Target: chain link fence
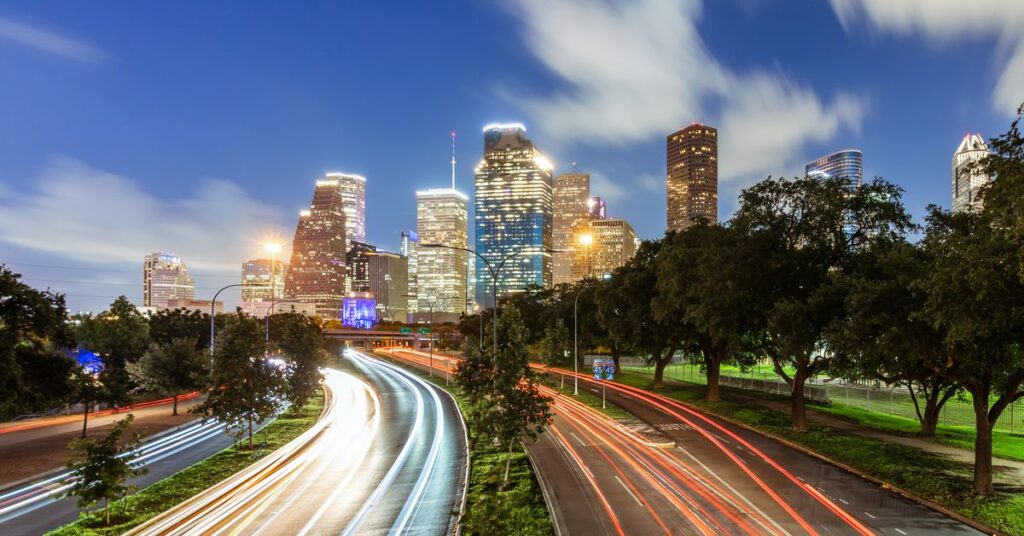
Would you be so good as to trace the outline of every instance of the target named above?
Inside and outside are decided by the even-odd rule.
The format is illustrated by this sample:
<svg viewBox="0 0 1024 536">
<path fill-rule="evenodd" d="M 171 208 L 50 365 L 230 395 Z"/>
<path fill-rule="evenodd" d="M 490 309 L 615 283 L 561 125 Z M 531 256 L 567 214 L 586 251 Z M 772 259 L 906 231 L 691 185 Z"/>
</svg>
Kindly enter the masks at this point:
<svg viewBox="0 0 1024 536">
<path fill-rule="evenodd" d="M 829 402 L 883 414 L 917 420 L 917 416 L 911 395 L 905 387 L 887 387 L 883 384 L 848 383 L 837 379 L 816 377 L 809 380 L 805 387 L 805 399 L 823 403 Z M 720 377 L 720 385 L 782 396 L 790 396 L 790 386 L 776 375 L 769 366 L 760 366 L 746 371 L 723 366 Z M 974 428 L 974 408 L 969 398 L 962 393 L 949 400 L 940 412 L 939 424 Z M 667 378 L 706 386 L 706 378 L 700 366 L 687 362 L 683 357 L 676 357 L 664 372 Z M 1018 400 L 1008 406 L 998 420 L 994 429 L 1012 434 L 1024 434 L 1024 400 Z M 623 369 L 653 374 L 654 367 L 649 365 L 643 357 L 622 357 L 620 361 Z M 919 396 L 918 401 L 923 409 L 924 402 Z"/>
</svg>

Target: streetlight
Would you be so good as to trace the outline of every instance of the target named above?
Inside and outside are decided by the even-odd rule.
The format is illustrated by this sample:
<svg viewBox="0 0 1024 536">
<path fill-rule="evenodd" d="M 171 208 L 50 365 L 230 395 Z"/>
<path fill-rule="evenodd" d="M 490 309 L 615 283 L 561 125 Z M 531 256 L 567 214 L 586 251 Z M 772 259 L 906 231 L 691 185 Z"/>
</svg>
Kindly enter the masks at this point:
<svg viewBox="0 0 1024 536">
<path fill-rule="evenodd" d="M 275 300 L 276 280 L 277 271 L 276 268 L 276 255 L 281 249 L 280 244 L 274 243 L 269 243 L 264 246 L 267 251 L 271 253 L 271 274 L 270 278 L 271 294 L 270 296 L 271 300 Z"/>
<path fill-rule="evenodd" d="M 578 301 L 583 292 L 582 287 L 577 293 L 574 303 L 574 396 L 578 394 Z"/>
<path fill-rule="evenodd" d="M 584 247 L 584 254 L 587 261 L 587 277 L 591 276 L 593 271 L 593 264 L 590 252 L 590 247 L 593 242 L 593 234 L 587 233 L 581 235 L 578 240 L 580 244 Z"/>
<path fill-rule="evenodd" d="M 215 325 L 215 307 L 217 296 L 223 291 L 229 288 L 238 287 L 242 287 L 242 284 L 231 284 L 223 287 L 216 292 L 211 300 L 210 325 L 210 352 L 211 360 L 213 359 L 214 351 Z"/>
<path fill-rule="evenodd" d="M 445 297 L 439 297 L 431 301 L 424 300 L 428 304 L 430 331 L 428 342 L 429 346 L 429 375 L 433 377 L 433 344 L 434 334 L 432 330 L 433 324 L 433 309 L 437 303 L 442 302 L 449 298 Z M 403 297 L 414 297 L 410 295 L 403 295 Z M 448 380 L 448 377 L 446 373 L 446 384 Z"/>
</svg>

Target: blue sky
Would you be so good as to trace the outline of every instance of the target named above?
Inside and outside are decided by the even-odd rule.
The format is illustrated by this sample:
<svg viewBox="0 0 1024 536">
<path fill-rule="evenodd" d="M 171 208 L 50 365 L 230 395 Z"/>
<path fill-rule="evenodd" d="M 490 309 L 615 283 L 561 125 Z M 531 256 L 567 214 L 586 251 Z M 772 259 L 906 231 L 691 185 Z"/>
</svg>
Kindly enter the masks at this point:
<svg viewBox="0 0 1024 536">
<path fill-rule="evenodd" d="M 0 11 L 0 262 L 10 263 L 34 285 L 67 292 L 72 308 L 98 310 L 120 292 L 140 301 L 142 256 L 153 250 L 177 251 L 195 272 L 200 298 L 237 279 L 240 262 L 259 255 L 258 241 L 271 235 L 290 240 L 298 210 L 308 204 L 314 178 L 328 170 L 357 172 L 368 177 L 368 240 L 395 249 L 400 230 L 415 226 L 414 190 L 447 184 L 450 130 L 458 131 L 459 188 L 472 194 L 472 169 L 482 154 L 481 126 L 494 121 L 521 121 L 535 143 L 565 172 L 573 161 L 594 175 L 593 193 L 607 198 L 610 215 L 629 219 L 643 237 L 659 237 L 665 225 L 664 135 L 697 120 L 720 128 L 720 215 L 732 213 L 737 191 L 769 174 L 797 174 L 808 159 L 850 146 L 865 152 L 865 175 L 881 175 L 907 189 L 906 206 L 919 217 L 928 203 L 950 204 L 950 155 L 965 132 L 980 132 L 987 138 L 1006 130 L 1018 101 L 1024 101 L 1024 2 L 929 0 L 676 0 L 510 0 L 506 1 L 261 3 L 245 2 L 104 3 L 6 1 Z"/>
</svg>

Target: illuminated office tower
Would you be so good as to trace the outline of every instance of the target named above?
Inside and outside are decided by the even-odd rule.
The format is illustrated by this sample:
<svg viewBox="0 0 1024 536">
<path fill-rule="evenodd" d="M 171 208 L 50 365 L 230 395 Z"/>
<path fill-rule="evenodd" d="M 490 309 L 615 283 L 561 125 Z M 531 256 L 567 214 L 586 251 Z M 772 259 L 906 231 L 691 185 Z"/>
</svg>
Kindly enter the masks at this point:
<svg viewBox="0 0 1024 536">
<path fill-rule="evenodd" d="M 280 299 L 284 297 L 284 281 L 288 266 L 279 260 L 265 259 L 253 259 L 242 263 L 242 293 L 243 309 L 250 314 L 255 314 L 259 303 L 267 300 Z"/>
<path fill-rule="evenodd" d="M 345 264 L 346 256 L 345 241 L 346 217 L 343 207 L 341 180 L 331 178 L 317 181 L 310 209 L 301 211 L 292 247 L 292 255 L 285 282 L 285 295 L 296 301 L 315 304 L 317 314 L 326 319 L 340 319 L 342 302 L 345 292 L 346 268 Z"/>
<path fill-rule="evenodd" d="M 416 248 L 416 292 L 417 300 L 415 312 L 427 312 L 433 302 L 437 301 L 433 308 L 434 312 L 459 314 L 466 312 L 467 274 L 467 251 L 442 248 L 428 248 L 420 246 Z M 468 197 L 452 188 L 417 191 L 417 234 L 421 244 L 439 244 L 460 248 L 468 247 Z"/>
<path fill-rule="evenodd" d="M 551 286 L 552 214 L 552 164 L 525 136 L 525 128 L 520 124 L 494 124 L 484 128 L 484 156 L 475 173 L 475 229 L 476 251 L 495 266 L 507 258 L 497 282 L 497 295 L 523 291 L 533 285 L 546 288 Z M 493 306 L 491 291 L 491 274 L 479 258 L 476 262 L 476 299 L 481 306 Z"/>
<path fill-rule="evenodd" d="M 952 192 L 953 210 L 958 212 L 970 209 L 976 211 L 982 209 L 982 201 L 978 194 L 981 187 L 988 183 L 990 179 L 978 165 L 978 162 L 989 155 L 989 148 L 980 134 L 966 134 L 952 157 Z"/>
<path fill-rule="evenodd" d="M 805 165 L 805 174 L 809 177 L 843 177 L 849 179 L 852 185 L 859 186 L 863 183 L 863 152 L 856 149 L 846 149 L 819 158 Z"/>
<path fill-rule="evenodd" d="M 368 284 L 369 292 L 375 297 L 378 321 L 392 321 L 403 322 L 407 321 L 408 305 L 408 264 L 407 257 L 391 252 L 379 250 L 373 254 L 364 257 L 368 260 L 367 266 Z"/>
<path fill-rule="evenodd" d="M 600 197 L 595 196 L 588 199 L 587 202 L 587 208 L 588 216 L 592 219 L 606 219 L 607 216 L 606 211 L 606 202 Z"/>
<path fill-rule="evenodd" d="M 400 253 L 407 258 L 408 270 L 407 282 L 408 288 L 408 301 L 407 312 L 415 312 L 417 303 L 416 301 L 417 283 L 417 250 L 416 246 L 419 242 L 418 234 L 414 231 L 410 230 L 401 232 L 401 240 Z"/>
<path fill-rule="evenodd" d="M 589 277 L 603 277 L 629 262 L 636 252 L 637 242 L 635 231 L 627 221 L 619 219 L 591 219 L 587 220 L 579 220 L 573 228 L 573 240 L 577 245 L 574 251 L 572 266 L 573 281 Z"/>
<path fill-rule="evenodd" d="M 195 296 L 195 286 L 194 281 L 187 271 L 187 267 L 180 258 L 172 253 L 156 252 L 144 257 L 143 290 L 143 305 L 147 307 L 167 308 L 169 300 L 192 300 Z"/>
<path fill-rule="evenodd" d="M 552 228 L 553 248 L 552 259 L 553 263 L 552 272 L 553 286 L 572 282 L 571 270 L 573 250 L 572 233 L 572 226 L 579 220 L 587 217 L 590 206 L 590 174 L 573 172 L 556 176 L 553 180 L 553 224 Z"/>
<path fill-rule="evenodd" d="M 368 253 L 376 252 L 375 246 L 358 241 L 352 241 L 346 255 L 347 279 L 347 290 L 351 292 L 370 292 L 369 287 L 370 286 L 368 269 L 369 259 Z"/>
<path fill-rule="evenodd" d="M 342 198 L 342 205 L 345 216 L 346 231 L 345 236 L 345 252 L 350 250 L 353 242 L 365 242 L 366 203 L 365 198 L 366 179 L 362 176 L 353 174 L 337 172 L 328 172 L 323 180 L 337 180 Z"/>
<path fill-rule="evenodd" d="M 667 230 L 672 231 L 683 230 L 701 218 L 713 224 L 717 222 L 718 183 L 717 132 L 715 128 L 699 124 L 694 124 L 667 136 Z"/>
</svg>

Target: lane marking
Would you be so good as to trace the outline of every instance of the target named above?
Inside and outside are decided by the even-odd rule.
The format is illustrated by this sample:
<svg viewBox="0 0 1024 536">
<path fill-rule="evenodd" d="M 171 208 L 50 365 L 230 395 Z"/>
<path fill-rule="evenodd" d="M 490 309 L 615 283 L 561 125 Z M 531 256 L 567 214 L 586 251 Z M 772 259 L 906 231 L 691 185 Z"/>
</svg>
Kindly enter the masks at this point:
<svg viewBox="0 0 1024 536">
<path fill-rule="evenodd" d="M 627 492 L 641 508 L 644 508 L 644 505 L 619 477 L 618 475 L 613 475 L 614 477 L 619 483 Z"/>
<path fill-rule="evenodd" d="M 867 512 L 864 512 L 865 515 L 872 519 L 877 519 L 876 516 L 873 515 Z"/>
<path fill-rule="evenodd" d="M 586 447 L 587 445 L 582 439 L 573 432 L 570 431 L 569 434 L 573 437 L 579 442 L 581 446 Z"/>
<path fill-rule="evenodd" d="M 894 530 L 905 536 L 908 534 L 908 533 L 898 528 L 894 528 Z"/>
</svg>

